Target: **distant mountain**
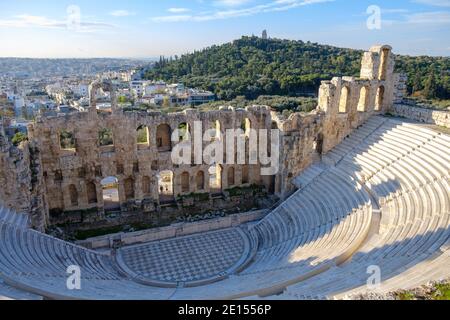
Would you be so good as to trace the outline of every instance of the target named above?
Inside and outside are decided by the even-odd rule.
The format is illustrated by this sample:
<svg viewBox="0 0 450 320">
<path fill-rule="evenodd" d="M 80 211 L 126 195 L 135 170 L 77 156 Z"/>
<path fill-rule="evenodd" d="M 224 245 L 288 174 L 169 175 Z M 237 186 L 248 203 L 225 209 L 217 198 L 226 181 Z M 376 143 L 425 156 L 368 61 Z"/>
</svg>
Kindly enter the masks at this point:
<svg viewBox="0 0 450 320">
<path fill-rule="evenodd" d="M 154 67 L 146 73 L 145 78 L 150 79 L 160 79 L 173 82 L 177 81 L 185 83 L 188 87 L 197 87 L 215 92 L 219 99 L 228 100 L 240 96 L 244 96 L 248 99 L 254 99 L 261 95 L 289 95 L 293 96 L 317 93 L 321 80 L 343 75 L 359 76 L 361 59 L 363 51 L 351 49 L 347 49 L 307 42 L 300 41 L 273 39 L 264 39 L 256 37 L 243 37 L 238 40 L 218 46 L 212 46 L 203 50 L 177 57 L 166 58 L 161 57 Z M 397 71 L 405 72 L 409 75 L 408 89 L 410 94 L 414 92 L 424 95 L 429 98 L 439 98 L 446 99 L 450 98 L 450 57 L 419 57 L 397 56 Z M 436 84 L 430 87 L 429 82 Z"/>
</svg>

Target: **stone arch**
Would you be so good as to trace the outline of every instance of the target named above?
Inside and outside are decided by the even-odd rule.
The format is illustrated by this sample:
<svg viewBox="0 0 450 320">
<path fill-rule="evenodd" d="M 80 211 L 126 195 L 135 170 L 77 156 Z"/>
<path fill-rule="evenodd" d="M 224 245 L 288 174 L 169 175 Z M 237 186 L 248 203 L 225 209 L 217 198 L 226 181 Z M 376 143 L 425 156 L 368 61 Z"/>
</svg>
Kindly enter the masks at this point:
<svg viewBox="0 0 450 320">
<path fill-rule="evenodd" d="M 347 113 L 350 102 L 350 90 L 348 86 L 343 86 L 341 90 L 341 92 L 339 104 L 339 113 Z"/>
<path fill-rule="evenodd" d="M 379 80 L 386 80 L 388 66 L 388 62 L 390 54 L 390 49 L 386 47 L 383 47 L 381 51 L 380 61 L 379 72 Z"/>
<path fill-rule="evenodd" d="M 166 170 L 168 171 L 161 171 L 158 175 L 158 188 L 159 198 L 160 202 L 173 201 L 174 199 L 173 175 L 172 171 Z"/>
<path fill-rule="evenodd" d="M 183 193 L 188 193 L 190 190 L 190 177 L 188 172 L 183 172 L 180 177 L 181 191 Z"/>
<path fill-rule="evenodd" d="M 249 182 L 249 169 L 248 165 L 243 165 L 242 168 L 242 184 L 248 184 Z"/>
<path fill-rule="evenodd" d="M 116 210 L 120 208 L 119 191 L 119 180 L 115 177 L 110 176 L 112 177 L 107 177 L 101 180 L 102 191 L 104 207 L 105 210 Z"/>
<path fill-rule="evenodd" d="M 111 108 L 112 110 L 116 110 L 118 104 L 115 85 L 109 80 L 98 80 L 90 84 L 89 89 L 90 110 L 96 110 L 96 97 L 98 89 L 101 89 L 105 91 L 109 91 L 110 92 L 111 104 Z"/>
<path fill-rule="evenodd" d="M 199 171 L 196 176 L 196 184 L 197 190 L 204 190 L 205 188 L 205 176 L 204 171 Z"/>
<path fill-rule="evenodd" d="M 72 207 L 77 207 L 78 205 L 78 193 L 77 189 L 75 185 L 71 184 L 69 187 L 69 189 L 70 203 Z"/>
<path fill-rule="evenodd" d="M 135 198 L 134 181 L 135 180 L 131 177 L 130 177 L 124 180 L 124 188 L 125 196 L 126 200 L 131 200 Z"/>
<path fill-rule="evenodd" d="M 184 122 L 178 125 L 178 133 L 179 137 L 178 137 L 180 142 L 183 141 L 189 141 L 190 139 L 190 128 L 188 123 Z"/>
<path fill-rule="evenodd" d="M 221 134 L 222 126 L 220 121 L 218 120 L 215 121 L 215 126 L 217 135 L 220 135 Z"/>
<path fill-rule="evenodd" d="M 229 167 L 227 171 L 227 182 L 229 187 L 235 185 L 235 171 L 234 167 Z"/>
<path fill-rule="evenodd" d="M 157 148 L 158 146 L 158 151 L 163 152 L 167 151 L 171 151 L 172 147 L 171 138 L 171 129 L 169 125 L 167 124 L 160 124 L 157 128 L 156 138 Z"/>
<path fill-rule="evenodd" d="M 217 192 L 222 190 L 222 166 L 220 165 L 211 165 L 208 171 L 209 175 L 209 185 L 211 192 Z"/>
<path fill-rule="evenodd" d="M 139 145 L 143 145 L 148 146 L 150 142 L 149 135 L 149 131 L 148 127 L 144 125 L 140 125 L 137 129 L 136 131 L 137 133 L 137 144 Z"/>
<path fill-rule="evenodd" d="M 145 196 L 149 196 L 151 193 L 151 180 L 148 176 L 144 176 L 142 179 L 142 192 L 144 195 Z"/>
<path fill-rule="evenodd" d="M 86 188 L 88 204 L 93 204 L 97 203 L 97 191 L 96 186 L 93 182 L 89 182 L 86 184 Z"/>
<path fill-rule="evenodd" d="M 368 107 L 369 101 L 369 87 L 367 86 L 363 86 L 360 91 L 360 95 L 358 104 L 357 109 L 357 111 L 362 112 L 366 112 Z"/>
<path fill-rule="evenodd" d="M 252 123 L 250 119 L 248 118 L 244 118 L 241 123 L 241 128 L 244 132 L 247 137 L 250 133 L 251 128 L 252 130 Z"/>
<path fill-rule="evenodd" d="M 375 105 L 375 111 L 381 111 L 383 108 L 384 100 L 385 88 L 384 86 L 380 86 L 377 90 Z"/>
<path fill-rule="evenodd" d="M 213 142 L 217 140 L 218 140 L 219 142 L 222 137 L 222 131 L 221 133 L 222 126 L 220 121 L 218 120 L 213 121 L 209 122 L 207 131 L 206 129 L 204 133 L 205 134 L 207 134 L 207 137 L 210 138 L 210 141 Z"/>
</svg>

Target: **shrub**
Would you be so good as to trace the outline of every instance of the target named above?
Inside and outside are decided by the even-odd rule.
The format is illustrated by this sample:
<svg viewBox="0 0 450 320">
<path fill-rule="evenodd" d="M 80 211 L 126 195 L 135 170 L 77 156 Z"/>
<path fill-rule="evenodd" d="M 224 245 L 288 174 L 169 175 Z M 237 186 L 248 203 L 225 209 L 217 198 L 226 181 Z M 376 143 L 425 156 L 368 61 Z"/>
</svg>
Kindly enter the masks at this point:
<svg viewBox="0 0 450 320">
<path fill-rule="evenodd" d="M 15 146 L 17 146 L 24 141 L 28 140 L 28 139 L 27 135 L 21 132 L 17 132 L 13 137 L 11 141 Z"/>
</svg>

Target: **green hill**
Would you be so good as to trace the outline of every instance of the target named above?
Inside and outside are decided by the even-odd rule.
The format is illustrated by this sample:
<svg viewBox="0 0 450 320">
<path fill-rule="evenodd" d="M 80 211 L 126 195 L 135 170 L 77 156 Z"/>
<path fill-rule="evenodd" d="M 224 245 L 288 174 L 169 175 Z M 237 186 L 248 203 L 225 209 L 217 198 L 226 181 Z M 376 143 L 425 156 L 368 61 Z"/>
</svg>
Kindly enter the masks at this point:
<svg viewBox="0 0 450 320">
<path fill-rule="evenodd" d="M 188 86 L 213 91 L 221 100 L 229 100 L 239 96 L 244 96 L 248 99 L 255 99 L 261 95 L 285 95 L 294 96 L 316 94 L 321 80 L 343 75 L 359 76 L 360 64 L 363 51 L 350 49 L 346 49 L 300 41 L 273 39 L 264 40 L 257 37 L 243 37 L 238 40 L 218 46 L 212 46 L 203 50 L 177 57 L 166 58 L 162 57 L 155 67 L 146 73 L 146 79 L 160 79 L 172 82 L 183 82 Z M 408 86 L 409 93 L 431 99 L 437 98 L 444 99 L 450 99 L 450 57 L 419 57 L 397 56 L 397 70 L 408 74 L 409 79 Z"/>
</svg>

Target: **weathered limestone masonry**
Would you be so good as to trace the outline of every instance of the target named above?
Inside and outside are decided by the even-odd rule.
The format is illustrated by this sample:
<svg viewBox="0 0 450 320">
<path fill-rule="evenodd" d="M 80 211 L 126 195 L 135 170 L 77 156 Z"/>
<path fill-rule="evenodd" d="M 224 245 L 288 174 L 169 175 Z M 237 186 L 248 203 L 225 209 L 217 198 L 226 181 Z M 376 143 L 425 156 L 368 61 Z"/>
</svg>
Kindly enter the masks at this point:
<svg viewBox="0 0 450 320">
<path fill-rule="evenodd" d="M 245 110 L 227 109 L 203 113 L 193 110 L 170 114 L 139 112 L 124 112 L 113 104 L 111 113 L 97 112 L 94 100 L 89 111 L 64 116 L 38 119 L 30 135 L 30 139 L 37 142 L 39 146 L 50 216 L 54 215 L 63 222 L 65 213 L 87 210 L 97 213 L 99 219 L 104 218 L 104 206 L 102 180 L 107 177 L 115 177 L 118 181 L 119 203 L 121 212 L 134 211 L 151 212 L 158 211 L 168 202 L 173 204 L 175 199 L 181 205 L 194 205 L 185 201 L 195 202 L 195 197 L 185 200 L 192 194 L 215 194 L 236 187 L 249 187 L 253 185 L 264 185 L 268 191 L 273 180 L 260 176 L 260 165 L 221 165 L 218 170 L 218 190 L 212 190 L 209 181 L 209 165 L 174 165 L 171 160 L 171 133 L 181 125 L 188 127 L 190 132 L 194 126 L 194 122 L 198 121 L 202 123 L 203 130 L 214 128 L 222 133 L 226 145 L 225 129 L 240 128 L 243 122 L 254 129 L 271 128 L 270 111 L 265 107 L 250 107 Z M 158 176 L 162 172 L 170 172 L 172 176 L 173 196 L 168 200 L 166 194 L 161 194 Z M 60 141 L 61 131 L 72 133 L 75 143 L 75 149 L 62 149 Z M 99 145 L 99 132 L 104 128 L 112 131 L 112 143 L 106 146 Z M 138 128 L 145 128 L 147 132 L 147 143 L 137 143 Z M 202 142 L 205 148 L 211 142 Z M 109 83 L 105 88 L 112 89 Z"/>
<path fill-rule="evenodd" d="M 295 189 L 291 180 L 336 145 L 373 115 L 386 112 L 401 90 L 401 77 L 393 74 L 394 61 L 390 46 L 375 46 L 363 55 L 360 77 L 337 77 L 322 83 L 319 92 L 319 106 L 310 113 L 296 113 L 285 118 L 264 106 L 252 106 L 245 109 L 223 108 L 217 111 L 203 112 L 192 110 L 171 114 L 139 112 L 126 112 L 118 108 L 113 84 L 109 82 L 96 82 L 91 85 L 91 105 L 88 111 L 63 116 L 40 118 L 29 129 L 30 146 L 17 155 L 2 147 L 1 152 L 1 184 L 8 187 L 0 192 L 0 198 L 8 204 L 24 209 L 39 208 L 40 219 L 33 219 L 34 226 L 40 228 L 45 225 L 71 221 L 71 212 L 79 212 L 83 221 L 83 215 L 95 216 L 92 222 L 105 220 L 104 179 L 113 176 L 118 185 L 118 210 L 123 213 L 132 212 L 153 215 L 164 214 L 166 206 L 181 210 L 186 207 L 195 212 L 200 201 L 213 208 L 238 204 L 249 199 L 249 195 L 230 190 L 258 186 L 283 198 Z M 280 168 L 275 176 L 264 176 L 260 174 L 261 165 L 231 165 L 225 164 L 216 167 L 216 174 L 211 173 L 209 165 L 174 165 L 171 160 L 171 133 L 178 128 L 187 128 L 191 131 L 196 120 L 201 122 L 203 131 L 213 128 L 224 135 L 227 129 L 279 129 L 281 133 L 280 140 Z M 111 92 L 112 107 L 110 112 L 99 112 L 96 108 L 95 95 L 99 88 Z M 161 186 L 163 175 L 167 181 Z M 17 192 L 16 188 L 23 188 L 22 192 Z M 210 144 L 202 141 L 204 147 Z"/>
<path fill-rule="evenodd" d="M 295 113 L 286 120 L 278 120 L 278 125 L 283 133 L 281 168 L 282 172 L 277 180 L 280 184 L 279 189 L 283 195 L 294 189 L 290 179 L 300 174 L 303 170 L 337 145 L 355 129 L 361 125 L 374 114 L 384 113 L 392 104 L 395 96 L 402 96 L 403 87 L 398 83 L 403 77 L 393 73 L 394 67 L 394 57 L 389 46 L 375 46 L 363 55 L 360 77 L 336 77 L 329 81 L 323 81 L 319 91 L 319 100 L 317 109 L 308 114 Z"/>
<path fill-rule="evenodd" d="M 428 109 L 416 107 L 408 105 L 402 104 L 395 104 L 390 108 L 389 112 L 397 116 L 403 117 L 428 124 L 432 124 L 448 128 L 450 128 L 450 111 Z"/>
<path fill-rule="evenodd" d="M 297 113 L 290 115 L 288 119 L 284 119 L 274 112 L 272 115 L 277 126 L 280 130 L 282 134 L 280 144 L 280 171 L 275 181 L 275 190 L 282 199 L 294 191 L 295 186 L 290 181 L 315 161 L 319 160 L 322 153 L 323 136 L 322 131 L 323 122 L 325 114 L 319 110 L 315 110 L 310 113 Z"/>
<path fill-rule="evenodd" d="M 395 87 L 394 96 L 394 101 L 392 105 L 391 104 L 388 112 L 393 115 L 410 119 L 420 122 L 439 126 L 447 128 L 450 128 L 450 110 L 434 110 L 431 105 L 426 108 L 416 106 L 410 102 L 403 99 L 406 94 L 406 88 L 407 76 L 404 74 L 394 74 L 395 79 L 394 83 Z"/>
<path fill-rule="evenodd" d="M 319 109 L 325 111 L 325 116 L 322 133 L 324 138 L 322 152 L 326 153 L 343 140 L 346 136 L 363 123 L 371 116 L 378 113 L 384 113 L 393 102 L 394 95 L 395 81 L 399 77 L 394 77 L 393 73 L 394 67 L 394 57 L 389 46 L 376 46 L 371 48 L 369 52 L 364 53 L 361 71 L 360 78 L 348 77 L 337 77 L 322 83 L 319 93 Z"/>
<path fill-rule="evenodd" d="M 31 223 L 35 228 L 41 231 L 45 230 L 46 220 L 46 207 L 44 190 L 42 186 L 42 177 L 40 173 L 40 164 L 37 150 L 34 142 L 23 142 L 17 147 L 13 146 L 8 140 L 4 131 L 3 123 L 0 118 L 0 199 L 5 206 L 20 212 L 25 212 L 30 213 Z"/>
</svg>

